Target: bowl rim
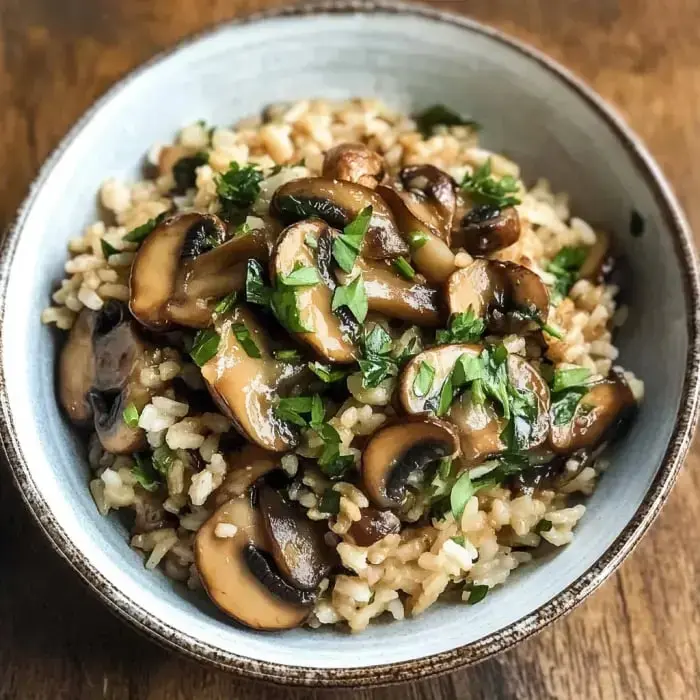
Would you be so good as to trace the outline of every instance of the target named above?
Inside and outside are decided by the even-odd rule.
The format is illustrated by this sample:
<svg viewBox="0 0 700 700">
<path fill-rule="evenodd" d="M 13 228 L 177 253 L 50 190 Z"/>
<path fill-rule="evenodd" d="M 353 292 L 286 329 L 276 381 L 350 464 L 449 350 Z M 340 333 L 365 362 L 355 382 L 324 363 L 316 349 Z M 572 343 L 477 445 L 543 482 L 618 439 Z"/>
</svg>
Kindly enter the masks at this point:
<svg viewBox="0 0 700 700">
<path fill-rule="evenodd" d="M 680 205 L 659 166 L 638 137 L 611 106 L 578 77 L 538 49 L 478 21 L 452 13 L 391 0 L 333 0 L 265 11 L 217 24 L 181 40 L 128 73 L 101 96 L 74 125 L 45 162 L 5 236 L 0 249 L 0 319 L 5 308 L 10 268 L 28 213 L 57 162 L 100 108 L 151 68 L 182 49 L 234 27 L 278 18 L 299 18 L 311 15 L 384 13 L 418 17 L 480 34 L 516 50 L 524 59 L 535 62 L 587 102 L 588 106 L 606 121 L 631 156 L 648 185 L 672 233 L 675 253 L 683 274 L 683 285 L 687 303 L 688 353 L 681 398 L 671 438 L 656 476 L 632 519 L 598 560 L 581 576 L 544 605 L 507 627 L 466 645 L 426 657 L 372 667 L 326 668 L 284 665 L 260 661 L 226 651 L 194 639 L 188 633 L 148 617 L 136 601 L 125 596 L 108 581 L 72 543 L 51 512 L 37 487 L 16 435 L 5 380 L 6 369 L 0 361 L 0 440 L 20 494 L 53 548 L 112 611 L 163 646 L 210 665 L 254 679 L 282 684 L 313 687 L 371 687 L 430 677 L 473 664 L 501 652 L 535 634 L 577 606 L 617 569 L 652 523 L 667 498 L 688 452 L 698 416 L 700 363 L 700 283 L 692 232 Z M 0 326 L 0 355 L 5 340 Z"/>
</svg>

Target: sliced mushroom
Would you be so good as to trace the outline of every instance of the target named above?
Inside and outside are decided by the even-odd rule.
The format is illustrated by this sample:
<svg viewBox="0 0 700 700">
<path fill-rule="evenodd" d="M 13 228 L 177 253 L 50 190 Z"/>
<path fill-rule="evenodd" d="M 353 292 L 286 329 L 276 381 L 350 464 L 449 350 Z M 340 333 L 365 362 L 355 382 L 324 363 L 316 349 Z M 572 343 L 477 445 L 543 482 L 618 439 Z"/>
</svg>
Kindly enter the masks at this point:
<svg viewBox="0 0 700 700">
<path fill-rule="evenodd" d="M 456 426 L 460 440 L 461 458 L 466 466 L 471 466 L 479 464 L 489 457 L 496 455 L 505 451 L 507 446 L 501 437 L 506 427 L 507 421 L 497 413 L 492 402 L 478 403 L 474 400 L 471 391 L 465 391 L 451 407 L 447 418 Z"/>
<path fill-rule="evenodd" d="M 260 514 L 251 505 L 247 496 L 230 501 L 219 508 L 204 524 L 198 532 L 195 541 L 195 558 L 197 569 L 205 589 L 212 600 L 221 610 L 241 623 L 254 629 L 269 630 L 289 629 L 299 626 L 309 614 L 313 597 L 296 590 L 284 581 L 265 556 L 268 546 Z M 233 537 L 217 537 L 217 528 L 220 524 L 233 525 L 238 529 Z M 297 598 L 290 601 L 283 598 Z"/>
<path fill-rule="evenodd" d="M 371 506 L 361 510 L 361 516 L 360 520 L 353 522 L 346 535 L 358 546 L 369 547 L 390 534 L 398 533 L 401 528 L 401 520 L 390 510 L 379 510 Z"/>
<path fill-rule="evenodd" d="M 324 178 L 347 181 L 361 185 L 373 190 L 381 181 L 384 175 L 384 163 L 382 157 L 375 151 L 360 143 L 344 143 L 328 150 L 324 158 L 322 174 Z"/>
<path fill-rule="evenodd" d="M 135 491 L 136 494 L 133 505 L 135 516 L 134 524 L 132 530 L 132 534 L 143 534 L 166 527 L 172 526 L 173 521 L 177 522 L 177 517 L 166 511 L 163 506 L 163 496 L 138 487 Z"/>
<path fill-rule="evenodd" d="M 362 481 L 367 495 L 374 504 L 381 508 L 395 509 L 401 507 L 407 495 L 410 485 L 419 481 L 429 467 L 441 458 L 456 456 L 460 450 L 456 431 L 449 423 L 424 415 L 406 417 L 400 422 L 383 427 L 373 434 L 366 446 L 362 456 Z"/>
<path fill-rule="evenodd" d="M 276 453 L 265 450 L 257 445 L 247 444 L 238 451 L 226 456 L 227 473 L 222 483 L 210 497 L 215 506 L 219 507 L 233 498 L 243 496 L 257 480 L 279 467 L 279 457 Z"/>
<path fill-rule="evenodd" d="M 419 208 L 419 202 L 416 195 L 410 192 L 400 191 L 384 186 L 378 186 L 377 191 L 387 203 L 391 209 L 402 234 L 411 244 L 411 257 L 415 266 L 428 282 L 435 284 L 443 283 L 455 270 L 454 255 L 449 246 L 440 236 L 436 227 L 420 217 L 427 215 L 423 208 Z"/>
<path fill-rule="evenodd" d="M 275 279 L 289 275 L 298 267 L 310 267 L 320 272 L 322 281 L 312 286 L 296 288 L 297 303 L 301 323 L 312 331 L 295 334 L 299 339 L 308 345 L 325 360 L 336 363 L 350 363 L 355 361 L 357 352 L 351 338 L 357 331 L 351 318 L 341 316 L 331 311 L 332 292 L 336 284 L 325 263 L 321 264 L 321 255 L 319 251 L 331 249 L 330 229 L 326 223 L 317 219 L 292 224 L 284 231 L 279 239 L 271 260 L 271 277 Z M 317 242 L 317 247 L 314 251 L 308 244 L 309 237 L 313 237 Z"/>
<path fill-rule="evenodd" d="M 137 252 L 131 271 L 130 286 L 130 310 L 143 325 L 155 330 L 163 330 L 175 324 L 202 329 L 210 324 L 212 309 L 218 299 L 244 287 L 247 260 L 251 258 L 267 260 L 269 253 L 267 240 L 263 231 L 258 230 L 226 240 L 228 235 L 224 224 L 216 215 L 193 213 L 175 215 L 163 221 L 149 234 Z"/>
<path fill-rule="evenodd" d="M 578 274 L 579 278 L 583 278 L 596 280 L 608 258 L 610 250 L 610 238 L 608 234 L 603 231 L 596 231 L 596 241 L 590 248 L 587 256 L 580 268 Z"/>
<path fill-rule="evenodd" d="M 317 217 L 325 221 L 334 228 L 342 229 L 354 219 L 366 206 L 372 206 L 372 215 L 361 251 L 363 257 L 371 259 L 389 259 L 408 254 L 408 247 L 398 230 L 391 211 L 381 197 L 374 191 L 361 185 L 349 182 L 322 178 L 301 178 L 288 183 L 276 190 L 271 203 L 271 212 L 285 223 L 289 224 L 312 217 Z"/>
<path fill-rule="evenodd" d="M 507 207 L 503 209 L 489 205 L 482 205 L 472 209 L 463 216 L 460 227 L 452 242 L 455 247 L 462 247 L 473 255 L 486 255 L 513 245 L 520 237 L 521 225 L 517 210 L 513 207 Z"/>
<path fill-rule="evenodd" d="M 275 452 L 288 451 L 298 442 L 298 436 L 287 423 L 277 418 L 274 409 L 278 397 L 286 395 L 306 371 L 303 364 L 294 364 L 277 361 L 272 355 L 270 338 L 249 309 L 238 305 L 231 313 L 216 317 L 215 327 L 220 337 L 217 353 L 201 369 L 202 375 L 211 394 L 224 414 L 229 417 L 244 437 L 267 450 Z M 244 326 L 262 357 L 250 357 L 235 332 L 240 324 Z"/>
<path fill-rule="evenodd" d="M 450 378 L 458 360 L 463 355 L 470 357 L 478 357 L 483 349 L 479 345 L 457 344 L 436 346 L 426 350 L 413 357 L 406 365 L 401 373 L 399 389 L 399 396 L 402 407 L 408 414 L 418 414 L 426 412 L 436 407 L 439 395 L 445 381 Z M 421 368 L 425 364 L 429 369 L 425 371 L 434 373 L 430 387 L 425 391 L 417 381 Z"/>
<path fill-rule="evenodd" d="M 412 210 L 418 218 L 432 226 L 446 243 L 450 246 L 450 236 L 457 202 L 455 181 L 446 173 L 433 165 L 426 164 L 406 167 L 400 172 L 399 177 L 405 190 L 411 192 L 414 196 Z"/>
<path fill-rule="evenodd" d="M 265 485 L 259 490 L 258 501 L 272 556 L 278 569 L 286 580 L 296 588 L 307 591 L 314 590 L 337 562 L 336 552 L 325 543 L 324 535 L 327 530 L 324 524 L 308 519 L 303 509 L 297 504 L 286 500 L 275 490 Z"/>
<path fill-rule="evenodd" d="M 499 333 L 519 332 L 538 327 L 546 322 L 549 314 L 549 291 L 537 274 L 525 267 L 514 263 L 482 259 L 476 259 L 468 266 L 453 273 L 447 283 L 446 292 L 449 314 L 463 313 L 471 309 L 476 317 L 486 318 L 488 330 Z"/>
<path fill-rule="evenodd" d="M 563 454 L 583 449 L 593 449 L 608 437 L 637 405 L 631 390 L 625 380 L 617 374 L 612 374 L 610 378 L 593 384 L 577 404 L 573 417 L 570 421 L 562 425 L 557 425 L 557 416 L 553 415 L 549 439 L 550 447 L 554 452 Z"/>
</svg>

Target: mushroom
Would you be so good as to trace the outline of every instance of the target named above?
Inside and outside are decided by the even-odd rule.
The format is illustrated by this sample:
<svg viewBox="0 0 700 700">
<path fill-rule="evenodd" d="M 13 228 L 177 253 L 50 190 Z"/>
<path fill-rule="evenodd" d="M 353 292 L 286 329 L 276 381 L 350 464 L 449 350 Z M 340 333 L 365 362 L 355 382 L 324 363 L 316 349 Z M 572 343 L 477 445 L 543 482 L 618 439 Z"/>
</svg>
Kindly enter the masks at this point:
<svg viewBox="0 0 700 700">
<path fill-rule="evenodd" d="M 254 629 L 271 630 L 289 629 L 299 626 L 309 614 L 315 596 L 293 588 L 280 576 L 267 556 L 268 545 L 260 513 L 252 507 L 249 497 L 241 497 L 230 501 L 223 505 L 202 525 L 197 534 L 194 545 L 196 566 L 205 589 L 212 600 L 221 610 L 241 623 Z M 218 525 L 234 525 L 237 529 L 233 537 L 218 537 L 217 530 Z"/>
<path fill-rule="evenodd" d="M 346 181 L 358 184 L 373 190 L 381 181 L 384 175 L 384 163 L 382 157 L 376 152 L 370 149 L 366 145 L 359 143 L 343 143 L 327 151 L 324 158 L 322 174 L 324 178 Z"/>
<path fill-rule="evenodd" d="M 372 435 L 363 452 L 361 471 L 365 492 L 373 503 L 380 508 L 396 509 L 401 507 L 408 493 L 409 486 L 420 481 L 431 464 L 442 458 L 456 456 L 459 451 L 459 443 L 455 429 L 449 423 L 425 415 L 404 417 L 400 422 L 384 426 Z"/>
<path fill-rule="evenodd" d="M 585 259 L 578 272 L 578 277 L 595 280 L 599 275 L 609 256 L 610 246 L 610 238 L 608 234 L 602 231 L 596 231 L 596 242 L 591 246 Z"/>
<path fill-rule="evenodd" d="M 347 532 L 347 536 L 355 545 L 363 547 L 368 547 L 374 544 L 389 534 L 399 533 L 401 526 L 401 520 L 390 510 L 379 510 L 371 506 L 369 506 L 360 510 L 361 515 L 360 520 L 353 522 Z"/>
<path fill-rule="evenodd" d="M 544 444 L 547 439 L 550 427 L 549 413 L 550 405 L 550 393 L 548 384 L 542 376 L 531 363 L 521 356 L 516 354 L 509 354 L 507 361 L 508 376 L 511 387 L 522 395 L 530 395 L 534 396 L 535 418 L 525 426 L 521 420 L 518 429 L 518 436 L 522 442 L 519 446 L 519 450 L 531 450 Z"/>
<path fill-rule="evenodd" d="M 215 325 L 220 338 L 217 353 L 200 369 L 207 387 L 223 413 L 230 418 L 241 434 L 250 441 L 269 451 L 280 452 L 288 450 L 296 445 L 299 435 L 285 422 L 276 417 L 274 409 L 277 398 L 286 394 L 300 379 L 305 370 L 305 365 L 280 362 L 273 358 L 270 338 L 249 309 L 243 306 L 237 306 L 228 314 L 217 315 Z M 245 348 L 250 343 L 254 343 L 260 357 L 250 356 Z M 236 336 L 249 333 L 248 342 L 244 343 Z"/>
<path fill-rule="evenodd" d="M 247 261 L 251 258 L 267 260 L 269 253 L 264 231 L 258 230 L 226 240 L 228 236 L 224 223 L 215 215 L 192 212 L 167 218 L 155 227 L 139 248 L 132 267 L 130 281 L 130 310 L 143 325 L 154 330 L 163 330 L 175 324 L 202 329 L 210 324 L 212 309 L 218 299 L 244 287 Z"/>
<path fill-rule="evenodd" d="M 452 405 L 447 417 L 455 426 L 458 432 L 460 442 L 461 458 L 466 466 L 471 466 L 479 464 L 489 457 L 504 452 L 507 447 L 502 438 L 507 422 L 503 417 L 499 416 L 492 402 L 488 401 L 482 404 L 474 401 L 472 392 L 467 390 Z"/>
<path fill-rule="evenodd" d="M 319 271 L 322 280 L 314 285 L 295 288 L 301 324 L 311 331 L 295 333 L 297 337 L 312 348 L 323 359 L 336 363 L 353 363 L 356 358 L 356 349 L 351 339 L 357 329 L 352 317 L 339 315 L 331 310 L 332 293 L 337 284 L 330 270 L 330 252 L 332 245 L 330 229 L 326 223 L 317 219 L 295 223 L 285 229 L 278 241 L 271 260 L 271 278 L 277 280 L 290 274 L 299 267 L 310 268 Z M 308 243 L 309 238 L 316 239 L 316 250 L 312 249 Z"/>
<path fill-rule="evenodd" d="M 124 419 L 124 409 L 133 404 L 139 413 L 150 400 L 151 391 L 140 382 L 141 370 L 145 367 L 149 348 L 140 336 L 137 325 L 132 321 L 123 305 L 111 300 L 100 311 L 82 310 L 63 350 L 59 364 L 59 392 L 62 403 L 71 420 L 81 426 L 93 421 L 95 430 L 104 449 L 113 453 L 131 453 L 143 447 L 145 438 L 143 430 L 127 425 Z"/>
<path fill-rule="evenodd" d="M 265 450 L 257 445 L 247 444 L 240 450 L 226 456 L 227 474 L 220 486 L 214 491 L 210 498 L 214 504 L 218 507 L 235 497 L 243 496 L 257 480 L 279 467 L 279 457 L 276 453 Z"/>
<path fill-rule="evenodd" d="M 317 177 L 296 179 L 281 186 L 274 194 L 271 204 L 271 213 L 281 219 L 286 225 L 312 217 L 320 218 L 336 229 L 342 229 L 358 216 L 360 212 L 368 206 L 372 206 L 372 216 L 362 245 L 361 256 L 371 259 L 389 259 L 408 254 L 409 249 L 399 232 L 390 209 L 381 197 L 374 191 L 359 184 L 343 181 Z"/>
<path fill-rule="evenodd" d="M 446 286 L 447 303 L 450 314 L 463 313 L 471 309 L 476 317 L 485 318 L 489 331 L 501 333 L 523 332 L 530 329 L 533 325 L 540 326 L 546 322 L 549 314 L 549 293 L 545 285 L 536 273 L 523 266 L 513 263 L 482 259 L 475 259 L 466 267 L 456 271 L 450 277 Z"/>
<path fill-rule="evenodd" d="M 132 530 L 132 534 L 143 534 L 163 528 L 173 526 L 173 521 L 177 523 L 177 517 L 166 511 L 163 506 L 163 495 L 147 491 L 141 487 L 136 487 L 133 505 L 135 516 L 134 524 Z"/>
<path fill-rule="evenodd" d="M 580 398 L 571 420 L 563 424 L 558 423 L 554 404 L 552 408 L 552 423 L 549 438 L 550 447 L 555 453 L 564 454 L 583 449 L 592 450 L 609 436 L 615 427 L 621 423 L 636 406 L 635 398 L 629 386 L 621 375 L 614 373 L 609 378 L 592 384 L 586 393 Z"/>
<path fill-rule="evenodd" d="M 412 260 L 415 266 L 429 283 L 437 284 L 445 282 L 455 269 L 454 254 L 435 226 L 436 221 L 425 221 L 428 217 L 427 210 L 415 193 L 397 190 L 380 185 L 376 190 L 386 202 L 392 211 L 402 235 L 410 242 Z"/>
<path fill-rule="evenodd" d="M 410 206 L 416 216 L 436 230 L 439 236 L 449 245 L 452 226 L 457 201 L 455 181 L 446 173 L 433 165 L 425 164 L 406 167 L 400 171 L 399 177 L 404 189 L 414 196 Z"/>
<path fill-rule="evenodd" d="M 336 552 L 325 543 L 324 536 L 328 529 L 321 522 L 308 520 L 305 512 L 298 504 L 285 500 L 279 492 L 267 485 L 259 490 L 258 503 L 273 559 L 282 576 L 297 589 L 308 591 L 314 590 L 337 562 Z"/>
<path fill-rule="evenodd" d="M 521 225 L 517 210 L 513 207 L 500 208 L 490 205 L 480 205 L 467 212 L 462 219 L 458 231 L 453 239 L 453 246 L 462 247 L 472 255 L 486 255 L 513 245 L 520 237 Z"/>
</svg>

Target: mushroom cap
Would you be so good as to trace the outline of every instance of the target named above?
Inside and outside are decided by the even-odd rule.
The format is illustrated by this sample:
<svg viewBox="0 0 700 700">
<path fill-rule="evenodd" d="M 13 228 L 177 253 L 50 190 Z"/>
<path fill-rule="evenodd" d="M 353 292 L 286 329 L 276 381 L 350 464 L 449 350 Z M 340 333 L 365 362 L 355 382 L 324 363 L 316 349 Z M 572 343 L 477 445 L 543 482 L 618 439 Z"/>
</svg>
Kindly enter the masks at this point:
<svg viewBox="0 0 700 700">
<path fill-rule="evenodd" d="M 397 515 L 390 510 L 380 510 L 368 505 L 368 507 L 361 509 L 361 519 L 353 522 L 348 530 L 347 535 L 357 546 L 368 547 L 374 544 L 389 534 L 399 533 L 401 526 L 401 522 Z"/>
<path fill-rule="evenodd" d="M 343 143 L 332 148 L 327 151 L 324 158 L 322 174 L 324 178 L 352 182 L 373 189 L 377 186 L 384 176 L 384 162 L 380 154 L 361 143 Z"/>
<path fill-rule="evenodd" d="M 506 445 L 501 438 L 507 422 L 504 418 L 498 415 L 492 403 L 488 401 L 482 405 L 473 401 L 471 392 L 466 391 L 453 404 L 448 415 L 450 422 L 454 424 L 459 434 L 461 454 L 461 459 L 466 466 L 477 465 L 489 457 L 501 453 L 506 450 Z"/>
<path fill-rule="evenodd" d="M 290 629 L 299 626 L 306 618 L 311 610 L 308 604 L 285 601 L 273 593 L 251 570 L 249 562 L 254 553 L 267 552 L 268 546 L 260 513 L 252 507 L 249 497 L 241 497 L 230 501 L 220 507 L 202 526 L 197 533 L 194 546 L 196 566 L 205 589 L 212 600 L 223 612 L 249 627 L 264 630 Z M 223 523 L 235 525 L 238 529 L 234 536 L 226 538 L 216 537 L 216 526 Z"/>
<path fill-rule="evenodd" d="M 402 169 L 399 174 L 399 178 L 404 188 L 416 195 L 423 195 L 414 197 L 415 204 L 411 207 L 418 218 L 431 224 L 441 238 L 449 245 L 453 220 L 457 202 L 456 185 L 452 177 L 435 166 L 427 164 L 409 166 Z"/>
<path fill-rule="evenodd" d="M 324 535 L 328 530 L 324 523 L 309 520 L 304 510 L 296 503 L 285 500 L 279 492 L 268 486 L 263 486 L 258 492 L 258 501 L 263 523 L 274 561 L 283 577 L 295 588 L 308 591 L 314 590 L 337 562 L 336 552 L 325 543 Z"/>
<path fill-rule="evenodd" d="M 417 472 L 425 472 L 429 465 L 442 458 L 456 456 L 459 451 L 459 443 L 455 429 L 448 423 L 424 414 L 419 416 L 410 416 L 402 418 L 400 422 L 385 425 L 373 434 L 368 442 L 362 455 L 361 474 L 365 492 L 372 502 L 380 508 L 396 509 L 401 506 L 407 493 L 410 477 Z"/>
<path fill-rule="evenodd" d="M 489 205 L 482 205 L 472 209 L 465 214 L 461 221 L 459 230 L 453 242 L 456 247 L 464 247 L 471 255 L 486 255 L 513 245 L 520 237 L 521 225 L 519 216 L 515 207 L 507 207 L 502 209 Z"/>
<path fill-rule="evenodd" d="M 358 184 L 350 182 L 317 177 L 294 180 L 280 187 L 274 194 L 271 204 L 271 212 L 285 223 L 290 224 L 311 217 L 320 218 L 336 229 L 342 229 L 358 216 L 360 212 L 368 206 L 372 206 L 372 215 L 360 253 L 364 258 L 375 259 L 389 259 L 408 254 L 408 247 L 398 230 L 390 209 L 381 197 L 373 190 Z"/>
<path fill-rule="evenodd" d="M 321 271 L 322 281 L 312 286 L 296 288 L 297 302 L 301 323 L 313 331 L 294 334 L 303 342 L 311 347 L 322 359 L 336 363 L 353 363 L 358 353 L 352 341 L 351 336 L 355 329 L 344 323 L 342 318 L 331 310 L 332 290 L 328 283 L 334 284 L 331 275 L 322 273 L 317 256 L 318 247 L 315 252 L 306 242 L 307 236 L 314 236 L 317 240 L 330 235 L 330 229 L 326 223 L 317 218 L 293 224 L 284 230 L 277 243 L 271 261 L 271 278 L 276 279 L 282 275 L 290 275 L 296 266 L 309 267 Z"/>
<path fill-rule="evenodd" d="M 217 318 L 215 324 L 220 340 L 217 352 L 201 369 L 207 387 L 223 413 L 231 419 L 238 430 L 245 438 L 269 451 L 280 452 L 290 450 L 298 441 L 298 434 L 285 422 L 276 417 L 274 409 L 277 398 L 292 388 L 306 370 L 305 366 L 277 361 L 272 355 L 269 336 L 250 310 L 243 306 L 237 306 L 230 313 Z M 236 335 L 232 326 L 244 324 L 262 357 L 250 357 Z"/>
<path fill-rule="evenodd" d="M 266 450 L 257 445 L 248 443 L 239 450 L 225 456 L 228 469 L 222 484 L 211 494 L 210 499 L 217 508 L 233 498 L 243 496 L 256 481 L 270 472 L 280 467 L 278 454 Z"/>
</svg>

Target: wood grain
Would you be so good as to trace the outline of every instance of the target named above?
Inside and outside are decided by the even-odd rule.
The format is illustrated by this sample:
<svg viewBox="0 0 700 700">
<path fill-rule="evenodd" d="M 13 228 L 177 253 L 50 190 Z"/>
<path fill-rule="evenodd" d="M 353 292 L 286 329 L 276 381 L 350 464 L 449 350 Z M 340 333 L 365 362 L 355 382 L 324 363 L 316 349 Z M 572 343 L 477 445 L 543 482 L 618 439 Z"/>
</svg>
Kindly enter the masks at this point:
<svg viewBox="0 0 700 700">
<path fill-rule="evenodd" d="M 700 615 L 698 525 L 700 521 L 700 448 L 696 445 L 671 499 L 654 527 L 620 571 L 572 615 L 514 650 L 469 670 L 405 687 L 352 694 L 364 700 L 531 699 L 570 698 L 578 700 L 689 699 L 700 698 Z M 46 543 L 24 509 L 3 464 L 0 475 L 0 699 L 50 698 L 54 700 L 164 700 L 217 698 L 279 700 L 342 697 L 350 693 L 297 691 L 249 683 L 177 658 L 144 639 L 108 613 Z M 113 82 L 142 61 L 186 35 L 218 21 L 281 3 L 270 0 L 0 0 L 0 207 L 0 224 L 7 224 L 44 158 L 83 110 Z M 700 231 L 700 129 L 700 4 L 695 0 L 445 0 L 435 4 L 493 24 L 549 52 L 579 74 L 618 107 L 645 140 L 670 177 L 695 227 Z"/>
</svg>

